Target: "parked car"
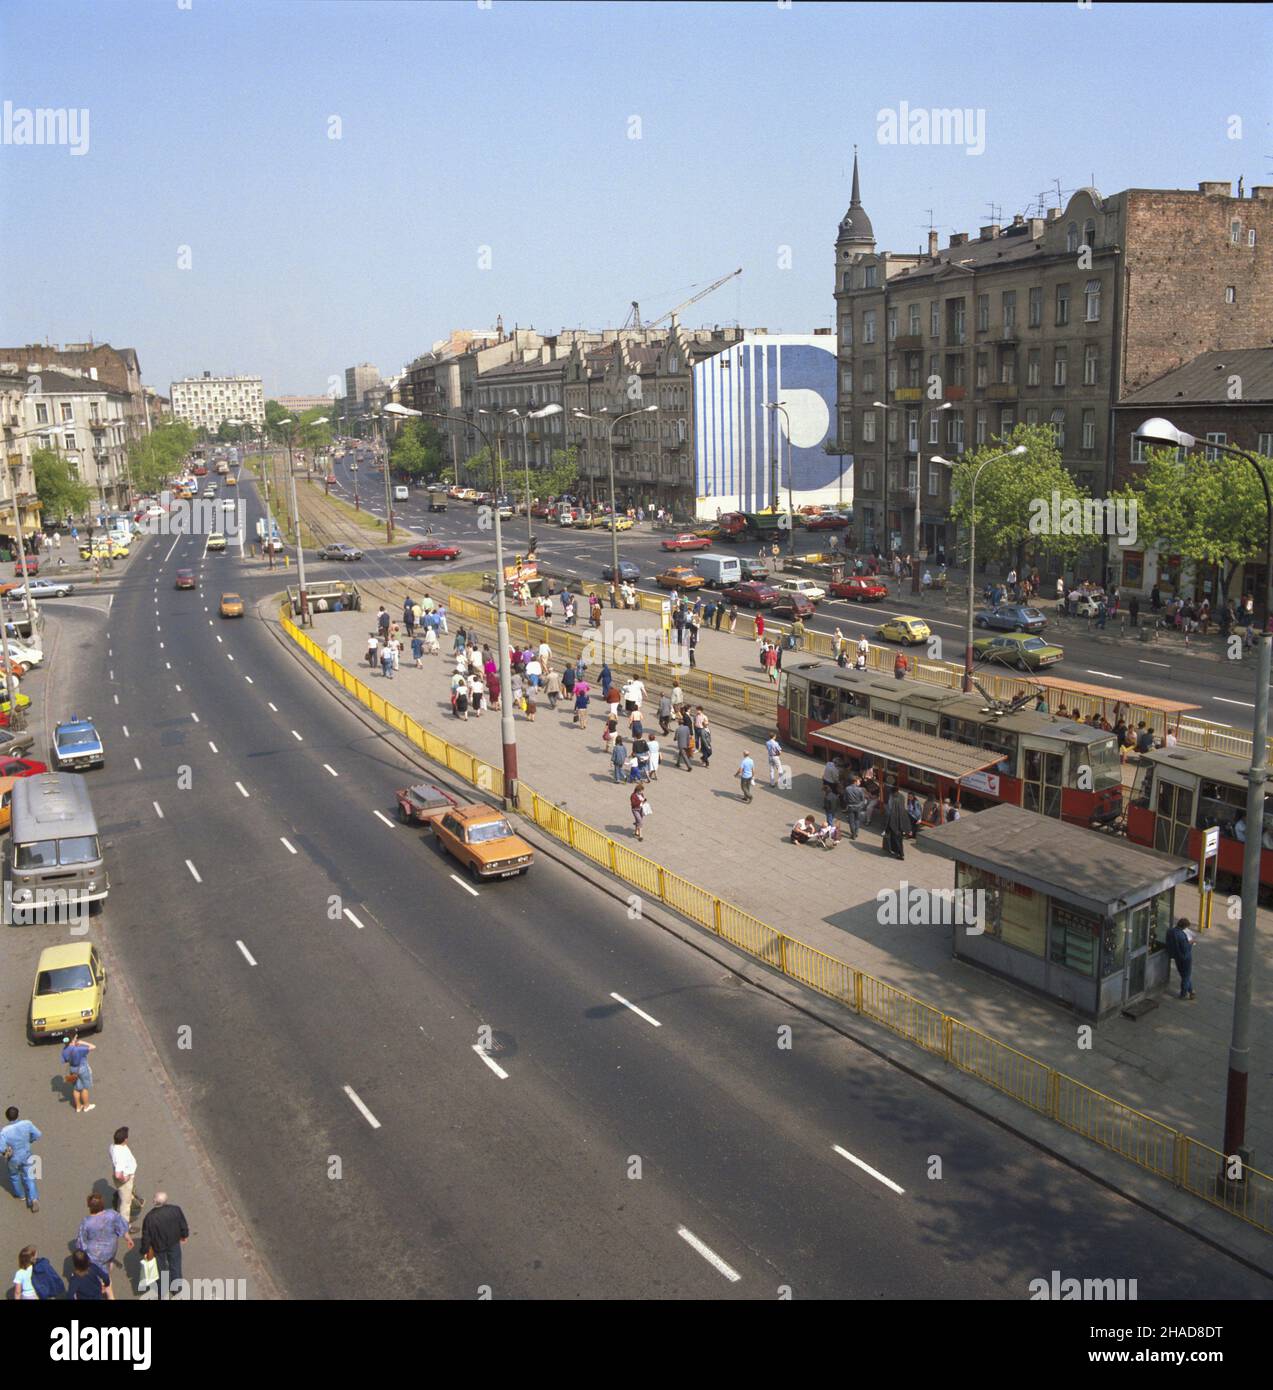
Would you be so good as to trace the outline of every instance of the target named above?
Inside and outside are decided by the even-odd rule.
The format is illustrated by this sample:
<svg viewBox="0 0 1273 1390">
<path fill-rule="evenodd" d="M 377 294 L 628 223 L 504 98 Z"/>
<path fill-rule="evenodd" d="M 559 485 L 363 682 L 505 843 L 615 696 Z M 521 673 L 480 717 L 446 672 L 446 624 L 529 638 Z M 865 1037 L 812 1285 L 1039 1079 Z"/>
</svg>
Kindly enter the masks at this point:
<svg viewBox="0 0 1273 1390">
<path fill-rule="evenodd" d="M 338 484 L 338 479 L 335 473 L 328 473 L 324 480 L 327 486 L 332 486 Z"/>
<path fill-rule="evenodd" d="M 974 658 L 979 661 L 999 663 L 1016 667 L 1023 670 L 1036 670 L 1056 663 L 1063 659 L 1065 653 L 1061 647 L 1049 643 L 1039 636 L 1027 633 L 1012 633 L 976 639 L 973 644 Z"/>
<path fill-rule="evenodd" d="M 434 821 L 434 833 L 441 848 L 464 866 L 475 882 L 490 878 L 509 878 L 528 872 L 534 861 L 534 848 L 517 834 L 502 811 L 482 805 L 467 805 L 449 810 Z"/>
<path fill-rule="evenodd" d="M 873 578 L 864 576 L 851 576 L 842 580 L 829 582 L 828 590 L 830 595 L 835 598 L 859 602 L 875 602 L 887 598 L 889 591 L 885 584 Z"/>
<path fill-rule="evenodd" d="M 16 577 L 34 576 L 38 574 L 40 565 L 38 557 L 29 554 L 25 559 L 16 561 L 14 565 L 14 573 Z"/>
<path fill-rule="evenodd" d="M 32 579 L 19 584 L 10 591 L 10 597 L 14 599 L 26 598 L 28 591 L 33 599 L 70 596 L 76 591 L 73 583 L 47 579 Z"/>
<path fill-rule="evenodd" d="M 1039 633 L 1046 627 L 1046 618 L 1042 611 L 1034 607 L 1021 604 L 1001 604 L 996 608 L 978 611 L 974 616 L 974 626 L 1004 631 Z"/>
<path fill-rule="evenodd" d="M 455 545 L 439 542 L 425 542 L 412 546 L 407 553 L 407 558 L 413 560 L 452 560 L 458 558 L 462 553 L 461 548 Z"/>
<path fill-rule="evenodd" d="M 722 590 L 722 596 L 726 601 L 742 606 L 757 608 L 770 608 L 779 598 L 777 589 L 756 581 L 744 581 Z"/>
<path fill-rule="evenodd" d="M 9 661 L 28 670 L 43 664 L 43 653 L 42 648 L 29 644 L 10 639 L 5 644 L 3 655 L 7 655 Z"/>
<path fill-rule="evenodd" d="M 242 597 L 236 593 L 228 592 L 221 595 L 219 606 L 219 615 L 223 618 L 243 618 L 245 610 L 245 606 Z"/>
<path fill-rule="evenodd" d="M 826 589 L 811 579 L 800 577 L 785 577 L 777 585 L 780 593 L 786 593 L 797 594 L 815 604 L 826 597 Z"/>
<path fill-rule="evenodd" d="M 740 558 L 740 568 L 742 581 L 764 581 L 768 579 L 770 574 L 769 567 L 758 559 Z"/>
<path fill-rule="evenodd" d="M 883 640 L 894 641 L 906 645 L 917 644 L 927 640 L 932 633 L 928 625 L 922 618 L 909 615 L 898 615 L 876 628 L 876 635 Z"/>
<path fill-rule="evenodd" d="M 336 542 L 325 545 L 319 549 L 317 556 L 318 560 L 359 561 L 364 558 L 364 553 L 361 549 L 344 542 Z"/>
<path fill-rule="evenodd" d="M 620 582 L 637 583 L 641 577 L 639 564 L 629 560 L 619 560 L 619 576 Z M 601 574 L 602 579 L 607 581 L 614 578 L 613 565 L 609 564 L 602 567 Z"/>
<path fill-rule="evenodd" d="M 53 760 L 58 770 L 71 770 L 104 766 L 105 761 L 103 744 L 92 720 L 74 715 L 69 719 L 56 724 L 53 735 Z"/>
<path fill-rule="evenodd" d="M 811 531 L 832 530 L 839 530 L 847 528 L 851 523 L 850 519 L 842 514 L 831 512 L 826 512 L 808 517 L 805 523 L 807 529 Z"/>
<path fill-rule="evenodd" d="M 422 782 L 397 790 L 396 795 L 399 820 L 405 823 L 432 825 L 440 815 L 454 809 L 460 804 L 455 796 L 430 782 Z"/>
<path fill-rule="evenodd" d="M 5 729 L 0 729 L 0 755 L 11 757 L 28 752 L 34 743 L 34 734 L 28 730 L 16 731 Z"/>
<path fill-rule="evenodd" d="M 681 533 L 664 539 L 660 542 L 661 548 L 665 551 L 703 550 L 709 549 L 712 543 L 709 538 L 688 533 Z"/>
<path fill-rule="evenodd" d="M 47 947 L 41 952 L 37 962 L 27 1025 L 28 1040 L 32 1045 L 44 1038 L 61 1036 L 73 1029 L 83 1033 L 102 1030 L 103 1002 L 107 976 L 96 946 L 86 940 Z"/>
<path fill-rule="evenodd" d="M 669 589 L 695 589 L 703 586 L 705 582 L 704 577 L 698 574 L 687 566 L 675 565 L 657 575 L 655 581 L 658 586 Z"/>
<path fill-rule="evenodd" d="M 179 569 L 176 573 L 174 587 L 179 590 L 192 590 L 197 588 L 197 579 L 195 573 L 192 569 Z"/>
<path fill-rule="evenodd" d="M 44 773 L 49 770 L 46 764 L 37 760 L 7 756 L 0 752 L 0 778 L 20 778 Z"/>
<path fill-rule="evenodd" d="M 602 523 L 606 528 L 618 532 L 628 531 L 634 528 L 634 521 L 630 518 L 623 515 L 613 519 L 606 517 L 602 519 Z"/>
</svg>

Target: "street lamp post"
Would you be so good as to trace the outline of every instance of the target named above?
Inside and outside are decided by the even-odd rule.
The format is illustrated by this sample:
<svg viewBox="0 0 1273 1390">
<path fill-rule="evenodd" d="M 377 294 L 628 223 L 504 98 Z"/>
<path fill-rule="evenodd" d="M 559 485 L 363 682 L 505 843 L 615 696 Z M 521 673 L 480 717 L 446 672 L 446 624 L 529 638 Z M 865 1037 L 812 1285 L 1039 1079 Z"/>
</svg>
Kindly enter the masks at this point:
<svg viewBox="0 0 1273 1390">
<path fill-rule="evenodd" d="M 780 412 L 783 416 L 787 445 L 787 475 L 788 509 L 787 523 L 788 537 L 787 547 L 789 558 L 794 552 L 794 519 L 792 465 L 792 446 L 790 420 L 785 401 L 765 402 L 767 410 Z"/>
<path fill-rule="evenodd" d="M 973 626 L 975 591 L 975 492 L 977 479 L 986 466 L 1010 457 L 1025 455 L 1027 451 L 1025 445 L 1019 445 L 1010 450 L 982 461 L 972 472 L 970 491 L 968 572 L 965 647 L 965 666 L 962 688 L 965 692 L 972 691 L 973 665 Z M 933 455 L 930 461 L 954 469 L 958 464 L 939 455 Z"/>
<path fill-rule="evenodd" d="M 1223 1151 L 1226 1157 L 1240 1156 L 1244 1171 L 1249 1161 L 1245 1132 L 1250 1056 L 1250 1022 L 1264 821 L 1270 675 L 1273 652 L 1273 500 L 1267 475 L 1252 455 L 1233 446 L 1205 441 L 1205 448 L 1246 460 L 1256 471 L 1263 489 L 1266 506 L 1265 579 L 1259 652 L 1256 661 L 1255 705 L 1252 722 L 1251 765 L 1247 773 L 1246 834 L 1243 850 L 1243 865 L 1232 1025 L 1228 1064 Z M 1145 442 L 1189 450 L 1201 442 L 1159 416 L 1143 422 L 1133 436 Z"/>
<path fill-rule="evenodd" d="M 615 494 L 613 449 L 615 428 L 624 420 L 643 413 L 657 412 L 658 405 L 650 405 L 620 414 L 611 422 L 608 435 L 608 480 L 612 550 L 612 579 L 617 587 L 621 579 L 619 567 L 617 516 Z M 593 419 L 597 418 L 575 408 L 572 413 L 578 418 Z M 598 414 L 608 413 L 608 407 L 601 407 Z"/>
<path fill-rule="evenodd" d="M 384 402 L 381 412 L 381 424 L 382 438 L 385 455 L 385 474 L 387 517 L 387 543 L 393 545 L 393 512 L 390 481 L 390 468 L 388 434 L 386 415 L 391 415 L 403 418 L 420 418 L 423 412 L 392 402 Z"/>
<path fill-rule="evenodd" d="M 545 418 L 562 413 L 563 407 L 557 403 L 550 403 L 538 410 L 528 410 L 524 416 L 514 408 L 507 412 L 512 415 L 519 415 L 524 425 L 523 435 L 525 479 L 525 503 L 527 511 L 528 533 L 528 554 L 534 547 L 533 520 L 531 514 L 529 447 L 529 421 Z"/>
<path fill-rule="evenodd" d="M 298 570 L 298 585 L 301 626 L 312 625 L 312 619 L 309 613 L 301 527 L 293 463 L 292 433 L 289 429 L 287 433 L 289 495 L 295 533 Z M 290 425 L 296 422 L 290 417 L 284 417 L 275 423 L 279 425 Z M 329 422 L 325 416 L 308 423 L 315 427 Z"/>
<path fill-rule="evenodd" d="M 921 586 L 918 560 L 921 548 L 921 498 L 923 457 L 922 452 L 923 428 L 926 419 L 933 410 L 941 411 L 953 409 L 953 402 L 946 401 L 934 406 L 930 405 L 921 411 L 917 426 L 916 450 L 917 460 L 913 528 L 912 569 L 912 593 L 919 593 Z M 886 411 L 904 408 L 887 404 L 876 400 L 873 405 Z"/>
</svg>

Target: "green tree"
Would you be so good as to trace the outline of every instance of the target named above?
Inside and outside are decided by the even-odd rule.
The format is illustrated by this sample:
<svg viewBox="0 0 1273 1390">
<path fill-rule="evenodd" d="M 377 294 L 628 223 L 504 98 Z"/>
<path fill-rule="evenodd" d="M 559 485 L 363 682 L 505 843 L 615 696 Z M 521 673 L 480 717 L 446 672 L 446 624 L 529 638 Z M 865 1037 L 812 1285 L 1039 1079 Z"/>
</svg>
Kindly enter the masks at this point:
<svg viewBox="0 0 1273 1390">
<path fill-rule="evenodd" d="M 408 478 L 436 478 L 443 472 L 443 438 L 434 426 L 423 420 L 410 418 L 392 441 L 390 453 L 393 471 Z"/>
<path fill-rule="evenodd" d="M 1262 557 L 1266 542 L 1267 514 L 1263 489 L 1251 466 L 1242 459 L 1221 455 L 1209 462 L 1203 452 L 1193 452 L 1178 462 L 1175 449 L 1149 449 L 1143 476 L 1113 495 L 1117 499 L 1136 504 L 1136 520 L 1139 544 L 1180 554 L 1216 570 L 1220 596 L 1225 598 L 1239 566 Z M 1273 458 L 1256 456 L 1258 464 L 1273 486 Z"/>
<path fill-rule="evenodd" d="M 295 426 L 297 446 L 315 453 L 324 450 L 330 450 L 332 442 L 331 416 L 328 409 L 321 407 L 314 407 L 304 412 Z M 330 423 L 317 424 L 317 420 L 325 420 Z"/>
<path fill-rule="evenodd" d="M 183 461 L 194 446 L 196 439 L 191 427 L 183 421 L 171 420 L 158 425 L 148 434 L 128 445 L 129 474 L 134 490 L 144 493 L 155 492 L 180 471 Z"/>
<path fill-rule="evenodd" d="M 531 483 L 534 494 L 540 497 L 561 495 L 573 492 L 578 478 L 577 449 L 573 446 L 552 451 L 549 463 L 531 473 Z"/>
<path fill-rule="evenodd" d="M 1061 508 L 1066 502 L 1081 503 L 1089 495 L 1064 467 L 1050 427 L 1020 425 L 1007 438 L 999 438 L 960 459 L 952 479 L 951 517 L 965 529 L 969 526 L 972 477 L 978 468 L 982 469 L 976 483 L 976 541 L 978 558 L 1008 562 L 1021 571 L 1030 563 L 1052 561 L 1067 564 L 1093 544 L 1093 536 L 1073 533 L 1039 521 L 1043 507 L 1051 518 L 1054 493 Z M 1020 445 L 1026 446 L 1025 455 L 986 462 Z"/>
<path fill-rule="evenodd" d="M 92 491 L 76 477 L 66 459 L 50 449 L 37 449 L 31 457 L 36 490 L 41 503 L 43 516 L 50 520 L 59 520 L 67 515 L 78 516 L 86 511 L 92 497 Z"/>
</svg>

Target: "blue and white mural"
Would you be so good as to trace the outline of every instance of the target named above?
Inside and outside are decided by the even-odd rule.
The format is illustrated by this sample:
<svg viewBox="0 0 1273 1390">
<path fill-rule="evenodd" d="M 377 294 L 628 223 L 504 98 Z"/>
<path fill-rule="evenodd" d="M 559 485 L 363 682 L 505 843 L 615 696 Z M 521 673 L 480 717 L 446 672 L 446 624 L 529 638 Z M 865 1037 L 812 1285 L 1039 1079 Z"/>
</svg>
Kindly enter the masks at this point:
<svg viewBox="0 0 1273 1390">
<path fill-rule="evenodd" d="M 787 418 L 791 429 L 791 498 L 796 509 L 808 503 L 852 503 L 852 455 L 839 457 L 825 453 L 824 442 L 835 437 L 836 371 L 835 339 L 830 335 L 746 335 L 740 343 L 699 363 L 693 368 L 697 514 L 714 518 L 718 511 L 754 511 L 770 506 L 776 491 L 781 508 L 788 502 Z M 768 401 L 784 402 L 786 413 L 765 409 Z"/>
</svg>

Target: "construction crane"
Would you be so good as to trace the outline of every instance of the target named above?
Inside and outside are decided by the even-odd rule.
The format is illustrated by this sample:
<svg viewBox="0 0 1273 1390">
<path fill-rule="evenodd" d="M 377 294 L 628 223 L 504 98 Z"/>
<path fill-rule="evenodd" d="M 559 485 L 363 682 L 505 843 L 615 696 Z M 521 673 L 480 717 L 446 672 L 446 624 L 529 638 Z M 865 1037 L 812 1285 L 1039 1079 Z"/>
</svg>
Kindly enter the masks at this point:
<svg viewBox="0 0 1273 1390">
<path fill-rule="evenodd" d="M 630 312 L 622 328 L 632 327 L 640 331 L 658 326 L 668 319 L 673 319 L 683 310 L 702 299 L 742 273 L 741 267 L 717 280 L 655 320 L 642 324 L 638 301 L 632 301 Z"/>
</svg>

